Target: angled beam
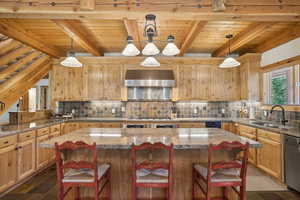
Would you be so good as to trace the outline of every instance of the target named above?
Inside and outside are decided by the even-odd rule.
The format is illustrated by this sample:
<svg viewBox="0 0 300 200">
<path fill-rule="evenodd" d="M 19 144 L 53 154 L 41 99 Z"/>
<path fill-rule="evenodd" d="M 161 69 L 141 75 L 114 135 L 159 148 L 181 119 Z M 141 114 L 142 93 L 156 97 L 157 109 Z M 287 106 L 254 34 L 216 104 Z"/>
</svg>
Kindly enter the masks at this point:
<svg viewBox="0 0 300 200">
<path fill-rule="evenodd" d="M 177 56 L 183 56 L 186 50 L 187 50 L 198 35 L 199 33 L 204 27 L 207 23 L 206 21 L 194 21 L 189 30 L 188 33 L 182 43 L 180 49 L 180 54 Z"/>
<path fill-rule="evenodd" d="M 37 36 L 21 27 L 15 22 L 11 20 L 5 19 L 0 19 L 0 33 L 1 33 L 9 37 L 19 41 L 38 50 L 56 58 L 58 58 L 65 55 L 65 53 L 64 53 L 55 47 L 50 44 L 47 44 L 42 41 L 42 39 L 37 37 Z"/>
<path fill-rule="evenodd" d="M 138 25 L 136 20 L 130 20 L 126 18 L 123 19 L 124 23 L 128 36 L 132 36 L 135 43 L 139 49 L 142 49 L 142 47 L 140 38 L 138 29 Z"/>
<path fill-rule="evenodd" d="M 12 73 L 19 69 L 25 64 L 29 62 L 33 59 L 37 57 L 37 56 L 41 54 L 40 52 L 36 51 L 34 52 L 33 52 L 29 54 L 17 62 L 4 69 L 1 71 L 0 72 L 0 80 L 3 79 L 8 76 Z"/>
<path fill-rule="evenodd" d="M 0 57 L 0 67 L 4 65 L 10 63 L 8 62 L 12 61 L 18 57 L 21 56 L 26 53 L 32 50 L 32 48 L 26 46 L 22 46 L 24 47 L 21 47 L 11 52 Z"/>
<path fill-rule="evenodd" d="M 83 10 L 95 10 L 96 4 L 95 0 L 80 0 L 80 9 Z"/>
<path fill-rule="evenodd" d="M 10 38 L 11 39 L 8 39 L 0 43 L 0 55 L 2 55 L 22 45 L 17 41 L 14 40 Z"/>
<path fill-rule="evenodd" d="M 276 47 L 280 45 L 300 37 L 300 26 L 299 24 L 295 24 L 293 27 L 285 29 L 285 30 L 262 43 L 255 47 L 248 51 L 262 53 L 266 51 Z"/>
<path fill-rule="evenodd" d="M 86 34 L 88 30 L 83 26 L 79 20 L 53 20 L 64 32 L 83 48 L 88 52 L 96 56 L 102 56 L 103 54 L 96 46 L 96 45 L 91 42 L 88 38 L 89 38 L 87 34 Z"/>
<path fill-rule="evenodd" d="M 249 42 L 256 38 L 263 33 L 269 29 L 267 28 L 269 28 L 275 24 L 275 22 L 263 22 L 259 23 L 253 23 L 247 27 L 247 28 L 236 35 L 230 42 L 230 48 L 232 52 L 240 48 L 245 45 Z M 213 52 L 213 56 L 217 57 L 220 56 L 225 56 L 228 52 L 228 48 L 229 42 L 227 42 L 219 48 Z"/>
<path fill-rule="evenodd" d="M 0 87 L 1 93 L 0 101 L 4 102 L 6 105 L 4 109 L 0 111 L 0 115 L 7 111 L 19 98 L 27 93 L 29 89 L 47 74 L 52 67 L 52 63 L 48 56 L 44 56 L 38 60 L 33 63 L 24 70 L 17 75 L 11 79 L 6 83 L 10 86 L 6 86 L 6 84 L 2 84 Z"/>
</svg>

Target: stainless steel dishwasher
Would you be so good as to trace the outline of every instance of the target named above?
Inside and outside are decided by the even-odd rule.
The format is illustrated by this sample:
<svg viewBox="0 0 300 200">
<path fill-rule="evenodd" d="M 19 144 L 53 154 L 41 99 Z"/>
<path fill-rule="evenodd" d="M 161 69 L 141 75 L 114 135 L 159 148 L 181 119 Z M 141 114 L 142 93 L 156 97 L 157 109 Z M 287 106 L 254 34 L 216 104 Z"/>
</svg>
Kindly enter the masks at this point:
<svg viewBox="0 0 300 200">
<path fill-rule="evenodd" d="M 285 180 L 288 187 L 297 191 L 300 192 L 300 137 L 296 137 L 290 136 L 285 135 L 284 143 L 284 147 L 285 151 L 284 150 L 285 164 Z"/>
</svg>

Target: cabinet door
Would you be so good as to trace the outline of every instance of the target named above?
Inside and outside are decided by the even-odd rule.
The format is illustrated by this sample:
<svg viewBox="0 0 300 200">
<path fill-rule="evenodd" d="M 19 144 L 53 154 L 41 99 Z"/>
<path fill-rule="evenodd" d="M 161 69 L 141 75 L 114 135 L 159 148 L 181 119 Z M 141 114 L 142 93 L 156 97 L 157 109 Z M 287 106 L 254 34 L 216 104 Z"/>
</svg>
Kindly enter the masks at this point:
<svg viewBox="0 0 300 200">
<path fill-rule="evenodd" d="M 204 128 L 205 126 L 205 124 L 201 122 L 197 123 L 180 123 L 178 124 L 178 128 Z"/>
<path fill-rule="evenodd" d="M 47 135 L 43 135 L 45 136 L 41 136 L 37 138 L 37 155 L 36 153 L 37 157 L 37 169 L 39 169 L 45 166 L 49 163 L 49 149 L 40 147 L 39 145 L 43 142 L 49 140 L 49 136 Z"/>
<path fill-rule="evenodd" d="M 249 154 L 248 161 L 253 164 L 256 165 L 257 163 L 257 152 L 256 148 L 249 148 Z M 256 136 L 254 135 L 249 134 L 241 132 L 240 131 L 240 136 L 254 140 L 256 140 Z"/>
<path fill-rule="evenodd" d="M 35 171 L 36 156 L 36 146 L 35 139 L 31 139 L 19 144 L 18 147 L 18 180 L 20 180 L 26 177 L 31 174 Z"/>
<path fill-rule="evenodd" d="M 17 176 L 17 152 L 16 145 L 10 145 L 10 146 L 3 148 L 0 149 L 0 192 L 3 191 L 14 184 L 16 182 Z"/>
<path fill-rule="evenodd" d="M 257 149 L 257 166 L 266 172 L 275 177 L 279 179 L 281 179 L 282 165 L 282 144 L 271 140 L 259 137 L 258 140 L 262 145 L 262 147 Z"/>
</svg>

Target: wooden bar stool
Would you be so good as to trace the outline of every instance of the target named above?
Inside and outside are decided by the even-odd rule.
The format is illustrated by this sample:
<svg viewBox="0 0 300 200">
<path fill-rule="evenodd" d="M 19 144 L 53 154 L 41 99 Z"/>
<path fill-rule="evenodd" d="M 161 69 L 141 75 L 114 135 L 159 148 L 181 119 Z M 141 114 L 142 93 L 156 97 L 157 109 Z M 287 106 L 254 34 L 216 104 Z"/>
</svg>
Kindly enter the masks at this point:
<svg viewBox="0 0 300 200">
<path fill-rule="evenodd" d="M 106 164 L 97 165 L 96 143 L 90 145 L 80 141 L 74 143 L 70 141 L 67 141 L 60 145 L 55 142 L 56 158 L 57 175 L 58 189 L 58 199 L 63 200 L 67 194 L 72 188 L 76 189 L 75 192 L 75 196 L 76 200 L 80 200 L 80 187 L 93 187 L 95 190 L 95 194 L 94 199 L 99 200 L 99 195 L 103 192 L 106 186 L 107 191 L 108 199 L 110 199 L 110 164 L 104 163 Z M 65 150 L 77 150 L 79 149 L 85 149 L 91 151 L 93 157 L 91 162 L 87 161 L 63 161 L 61 153 Z"/>
<path fill-rule="evenodd" d="M 146 188 L 162 188 L 166 189 L 167 195 L 168 200 L 172 199 L 172 180 L 173 174 L 172 176 L 173 160 L 173 143 L 168 146 L 161 143 L 160 142 L 152 144 L 147 142 L 137 146 L 135 145 L 132 146 L 132 167 L 133 165 L 132 174 L 132 200 L 137 200 L 137 188 L 141 187 Z M 140 162 L 137 161 L 137 152 L 142 150 L 150 150 L 151 152 L 155 150 L 166 150 L 168 153 L 168 163 L 160 162 L 153 162 L 152 160 Z"/>
<path fill-rule="evenodd" d="M 228 142 L 223 142 L 217 145 L 210 144 L 208 150 L 208 162 L 206 165 L 200 164 L 194 164 L 193 169 L 193 199 L 195 199 L 196 193 L 196 186 L 198 186 L 205 196 L 204 200 L 228 200 L 228 187 L 231 187 L 238 195 L 240 200 L 245 200 L 246 182 L 246 178 L 248 159 L 249 143 L 243 144 L 237 141 L 232 143 Z M 214 162 L 212 160 L 212 155 L 214 151 L 220 151 L 218 150 L 233 151 L 241 151 L 243 156 L 241 161 L 237 160 Z M 223 197 L 213 198 L 211 196 L 212 188 L 219 187 L 223 188 Z M 201 185 L 203 182 L 206 186 L 206 191 Z"/>
</svg>

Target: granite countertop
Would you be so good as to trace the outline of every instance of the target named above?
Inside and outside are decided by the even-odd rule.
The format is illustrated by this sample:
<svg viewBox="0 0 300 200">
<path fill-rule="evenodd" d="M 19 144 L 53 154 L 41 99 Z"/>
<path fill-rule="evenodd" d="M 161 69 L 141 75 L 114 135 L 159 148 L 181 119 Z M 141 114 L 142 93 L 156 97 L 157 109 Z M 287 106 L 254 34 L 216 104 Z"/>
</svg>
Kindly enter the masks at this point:
<svg viewBox="0 0 300 200">
<path fill-rule="evenodd" d="M 238 136 L 234 134 L 224 130 L 216 128 L 167 128 L 118 128 L 85 128 L 73 132 L 69 134 L 56 137 L 42 143 L 41 146 L 47 148 L 53 148 L 55 143 L 56 142 L 60 144 L 66 141 L 83 141 L 89 144 L 93 144 L 95 142 L 98 149 L 129 149 L 132 144 L 141 144 L 145 142 L 155 143 L 156 142 L 162 142 L 166 144 L 174 143 L 174 149 L 199 149 L 208 148 L 208 144 L 218 144 L 223 141 L 233 142 L 234 141 L 239 141 L 243 143 L 249 142 L 250 146 L 256 148 L 260 148 L 261 144 L 253 140 Z"/>
<path fill-rule="evenodd" d="M 300 137 L 300 128 L 294 127 L 286 127 L 286 129 L 279 128 L 275 128 L 267 127 L 255 124 L 253 124 L 253 120 L 241 118 L 187 118 L 165 119 L 138 119 L 116 118 L 76 118 L 72 119 L 65 120 L 61 119 L 38 120 L 32 123 L 26 123 L 19 125 L 6 125 L 0 126 L 0 138 L 8 135 L 17 134 L 25 131 L 32 130 L 49 126 L 64 122 L 125 122 L 123 123 L 132 122 L 136 122 L 140 121 L 149 122 L 166 122 L 164 123 L 173 122 L 196 122 L 215 121 L 230 122 L 234 122 L 262 129 L 267 130 L 281 134 L 284 134 L 293 136 Z"/>
</svg>

